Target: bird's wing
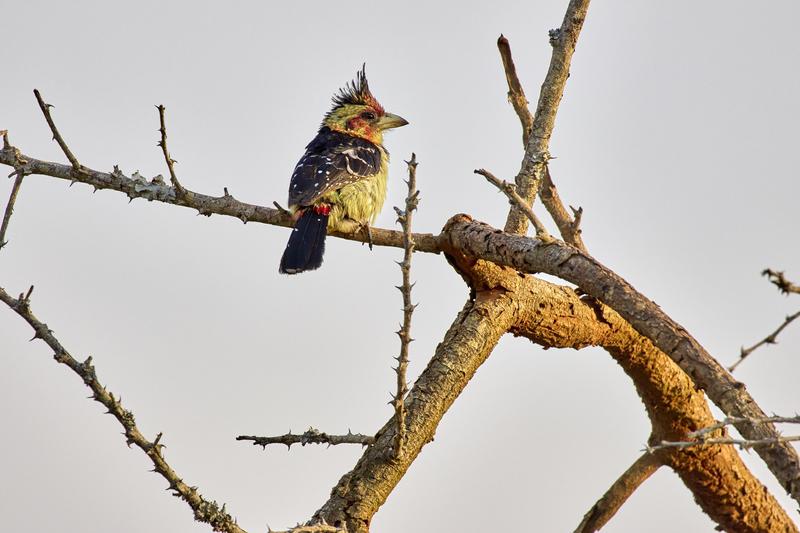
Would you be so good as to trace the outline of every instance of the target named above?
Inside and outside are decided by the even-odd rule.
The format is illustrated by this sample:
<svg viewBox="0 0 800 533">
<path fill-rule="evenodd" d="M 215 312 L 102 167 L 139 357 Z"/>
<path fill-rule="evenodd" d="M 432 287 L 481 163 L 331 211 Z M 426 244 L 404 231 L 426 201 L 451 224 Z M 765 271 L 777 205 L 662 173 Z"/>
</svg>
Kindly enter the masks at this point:
<svg viewBox="0 0 800 533">
<path fill-rule="evenodd" d="M 322 134 L 310 144 L 306 152 L 294 169 L 289 188 L 289 206 L 309 206 L 327 193 L 374 175 L 379 172 L 381 163 L 381 152 L 378 146 L 365 140 L 342 134 L 333 136 L 329 134 L 321 138 Z"/>
</svg>

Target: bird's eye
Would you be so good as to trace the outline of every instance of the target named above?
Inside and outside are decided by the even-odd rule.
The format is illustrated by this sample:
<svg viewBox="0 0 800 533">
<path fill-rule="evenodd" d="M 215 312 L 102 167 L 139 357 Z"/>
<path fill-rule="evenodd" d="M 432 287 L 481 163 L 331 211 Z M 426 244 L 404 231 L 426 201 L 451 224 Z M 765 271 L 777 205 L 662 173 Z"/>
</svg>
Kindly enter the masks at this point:
<svg viewBox="0 0 800 533">
<path fill-rule="evenodd" d="M 376 117 L 375 113 L 368 111 L 361 113 L 361 117 L 366 120 L 370 121 L 375 119 Z"/>
</svg>

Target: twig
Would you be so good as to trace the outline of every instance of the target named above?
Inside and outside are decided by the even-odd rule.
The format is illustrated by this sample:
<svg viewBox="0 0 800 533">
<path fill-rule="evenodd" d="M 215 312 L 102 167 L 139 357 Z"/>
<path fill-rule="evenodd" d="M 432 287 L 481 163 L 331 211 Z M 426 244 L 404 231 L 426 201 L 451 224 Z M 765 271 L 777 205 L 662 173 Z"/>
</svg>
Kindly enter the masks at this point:
<svg viewBox="0 0 800 533">
<path fill-rule="evenodd" d="M 777 344 L 777 336 L 792 322 L 800 316 L 800 311 L 799 311 L 791 315 L 786 316 L 784 322 L 774 331 L 766 337 L 748 348 L 741 347 L 740 351 L 740 355 L 738 360 L 728 367 L 728 371 L 732 372 L 754 351 L 762 346 L 772 344 Z"/>
<path fill-rule="evenodd" d="M 561 101 L 569 74 L 570 66 L 579 34 L 582 28 L 589 5 L 589 0 L 570 0 L 561 27 L 557 30 L 551 31 L 550 38 L 553 50 L 547 74 L 541 88 L 536 111 L 521 168 L 515 179 L 519 195 L 525 200 L 524 205 L 532 205 L 541 185 L 546 164 L 550 158 L 549 145 L 559 105 Z M 509 213 L 504 230 L 508 233 L 524 234 L 527 228 L 528 217 L 514 205 Z"/>
<path fill-rule="evenodd" d="M 303 525 L 299 524 L 296 526 L 287 530 L 279 531 L 275 531 L 268 527 L 268 533 L 347 533 L 347 530 L 329 524 L 322 520 L 315 523 L 308 523 Z"/>
<path fill-rule="evenodd" d="M 25 173 L 20 171 L 15 179 L 5 211 L 0 229 L 0 250 L 8 243 L 5 239 L 6 234 L 11 216 L 12 216 L 15 202 Z"/>
<path fill-rule="evenodd" d="M 519 118 L 522 126 L 522 133 L 523 145 L 527 146 L 534 119 L 529 110 L 528 105 L 528 101 L 525 95 L 523 88 L 517 75 L 516 69 L 511 52 L 509 41 L 502 33 L 498 39 L 497 44 L 501 57 L 508 86 L 508 98 Z"/>
<path fill-rule="evenodd" d="M 45 103 L 37 88 L 33 90 L 38 103 L 53 134 L 53 138 L 59 145 L 74 169 L 79 171 L 82 167 L 61 136 L 52 118 L 49 108 L 54 106 L 50 104 Z"/>
<path fill-rule="evenodd" d="M 716 423 L 690 433 L 687 436 L 692 439 L 702 439 L 714 432 L 727 426 L 742 423 L 756 424 L 789 423 L 800 424 L 800 416 L 787 417 L 783 416 L 773 416 L 769 417 L 726 417 L 721 421 L 717 421 Z"/>
<path fill-rule="evenodd" d="M 546 243 L 551 242 L 554 240 L 547 231 L 545 227 L 522 197 L 516 191 L 516 186 L 508 182 L 501 180 L 485 169 L 477 169 L 473 172 L 483 176 L 509 198 L 511 204 L 515 206 L 523 212 L 531 222 L 536 230 L 537 238 Z"/>
<path fill-rule="evenodd" d="M 265 447 L 272 444 L 284 444 L 289 448 L 294 444 L 299 444 L 303 446 L 310 444 L 325 444 L 329 445 L 350 444 L 358 444 L 365 446 L 372 444 L 376 439 L 372 436 L 349 432 L 344 435 L 333 435 L 322 432 L 312 427 L 302 434 L 293 434 L 291 431 L 284 435 L 263 437 L 242 435 L 236 437 L 236 441 L 253 441 L 253 445 Z"/>
<path fill-rule="evenodd" d="M 770 282 L 778 287 L 782 294 L 796 293 L 800 294 L 800 285 L 797 285 L 786 279 L 783 271 L 773 271 L 770 269 L 766 269 L 762 271 L 762 275 L 768 278 Z"/>
<path fill-rule="evenodd" d="M 576 247 L 586 253 L 589 252 L 582 238 L 580 226 L 584 209 L 580 207 L 576 209 L 570 206 L 573 213 L 572 216 L 568 213 L 554 183 L 550 172 L 549 165 L 545 165 L 542 185 L 539 191 L 539 195 L 543 204 L 554 221 L 564 241 Z"/>
<path fill-rule="evenodd" d="M 179 199 L 184 199 L 187 195 L 187 191 L 179 182 L 174 169 L 175 160 L 171 158 L 167 145 L 167 135 L 165 123 L 165 108 L 162 104 L 157 106 L 159 113 L 160 126 L 159 130 L 161 138 L 157 145 L 161 147 L 169 170 L 171 182 L 176 191 L 176 195 Z"/>
<path fill-rule="evenodd" d="M 419 201 L 419 192 L 416 187 L 416 171 L 417 165 L 416 156 L 413 152 L 410 161 L 406 161 L 408 169 L 408 178 L 406 182 L 408 189 L 404 211 L 397 207 L 394 208 L 397 215 L 397 222 L 401 225 L 404 237 L 404 256 L 403 261 L 399 263 L 402 275 L 402 285 L 397 287 L 402 292 L 403 308 L 403 322 L 401 328 L 396 332 L 400 339 L 400 355 L 395 359 L 399 362 L 396 368 L 396 392 L 393 396 L 392 403 L 395 409 L 396 432 L 393 446 L 394 458 L 399 460 L 402 456 L 406 439 L 406 413 L 404 401 L 408 391 L 406 376 L 409 358 L 409 345 L 414 340 L 411 336 L 411 324 L 413 312 L 416 307 L 412 302 L 411 292 L 414 285 L 411 281 L 411 263 L 415 245 L 414 237 L 412 231 L 413 212 L 417 209 Z"/>
<path fill-rule="evenodd" d="M 607 491 L 592 507 L 585 515 L 582 521 L 576 529 L 574 533 L 592 533 L 598 531 L 612 518 L 633 492 L 656 471 L 661 465 L 656 456 L 650 453 L 644 453 L 615 481 Z"/>
<path fill-rule="evenodd" d="M 210 196 L 188 190 L 185 198 L 178 200 L 175 189 L 160 183 L 157 179 L 147 180 L 137 174 L 130 178 L 117 168 L 110 172 L 102 172 L 82 166 L 81 173 L 75 173 L 70 166 L 38 159 L 20 153 L 16 148 L 6 147 L 0 151 L 0 164 L 18 168 L 17 158 L 23 158 L 25 175 L 44 175 L 69 181 L 85 183 L 92 186 L 95 190 L 106 189 L 114 190 L 127 195 L 129 199 L 140 198 L 196 209 L 199 214 L 209 216 L 213 214 L 231 216 L 246 222 L 254 222 L 286 227 L 292 227 L 294 223 L 288 214 L 277 209 L 242 202 L 230 196 Z M 380 246 L 403 247 L 403 233 L 399 231 L 371 228 L 373 243 Z M 436 236 L 429 233 L 415 233 L 416 252 L 440 253 L 441 249 Z M 329 235 L 353 241 L 366 242 L 366 237 L 360 230 L 350 233 L 333 232 Z"/>
<path fill-rule="evenodd" d="M 737 445 L 740 449 L 745 450 L 758 446 L 766 446 L 786 443 L 800 441 L 800 435 L 794 436 L 782 436 L 760 439 L 751 440 L 747 439 L 739 439 L 728 437 L 710 438 L 694 441 L 662 441 L 658 444 L 652 446 L 648 445 L 645 450 L 650 453 L 663 449 L 670 448 L 684 448 L 709 445 Z"/>
<path fill-rule="evenodd" d="M 166 461 L 162 453 L 161 432 L 151 441 L 144 437 L 136 425 L 133 413 L 123 407 L 120 401 L 99 382 L 90 356 L 82 363 L 78 361 L 61 345 L 47 325 L 38 320 L 31 311 L 30 302 L 31 288 L 28 293 L 16 299 L 10 296 L 4 289 L 0 288 L 0 299 L 27 322 L 35 331 L 33 339 L 41 339 L 53 350 L 56 361 L 67 366 L 80 377 L 93 393 L 92 398 L 106 407 L 108 413 L 113 415 L 123 427 L 127 445 L 134 444 L 144 452 L 154 465 L 154 470 L 168 482 L 173 494 L 183 499 L 192 509 L 196 520 L 210 524 L 215 531 L 231 533 L 245 533 L 225 509 L 225 505 L 219 506 L 216 502 L 206 500 L 198 491 L 196 487 L 188 486 Z"/>
</svg>

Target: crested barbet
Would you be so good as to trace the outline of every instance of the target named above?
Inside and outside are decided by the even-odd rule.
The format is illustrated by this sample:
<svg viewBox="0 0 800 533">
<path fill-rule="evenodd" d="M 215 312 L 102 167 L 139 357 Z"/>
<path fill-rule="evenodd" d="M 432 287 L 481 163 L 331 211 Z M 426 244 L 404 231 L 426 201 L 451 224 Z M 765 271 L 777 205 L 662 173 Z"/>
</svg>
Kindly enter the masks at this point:
<svg viewBox="0 0 800 533">
<path fill-rule="evenodd" d="M 326 114 L 316 137 L 307 145 L 305 153 L 294 168 L 289 187 L 288 206 L 295 224 L 280 262 L 279 272 L 287 274 L 294 274 L 319 268 L 322 263 L 327 231 L 353 232 L 363 228 L 369 235 L 369 225 L 374 222 L 383 205 L 386 195 L 389 155 L 383 144 L 383 131 L 409 124 L 401 117 L 387 112 L 371 93 L 363 66 L 358 75 L 334 96 L 332 109 Z"/>
</svg>

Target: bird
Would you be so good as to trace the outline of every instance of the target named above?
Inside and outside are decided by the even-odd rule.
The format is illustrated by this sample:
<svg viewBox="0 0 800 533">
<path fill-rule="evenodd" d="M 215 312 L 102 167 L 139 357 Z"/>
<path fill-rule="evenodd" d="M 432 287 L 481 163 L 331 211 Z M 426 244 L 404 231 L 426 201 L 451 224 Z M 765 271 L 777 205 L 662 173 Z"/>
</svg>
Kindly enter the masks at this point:
<svg viewBox="0 0 800 533">
<path fill-rule="evenodd" d="M 383 144 L 383 134 L 387 130 L 407 125 L 408 121 L 397 115 L 387 112 L 370 91 L 364 65 L 354 78 L 332 97 L 332 108 L 325 115 L 318 132 L 295 167 L 289 183 L 288 209 L 295 224 L 280 262 L 279 273 L 294 274 L 317 269 L 322 265 L 326 236 L 329 231 L 352 232 L 362 229 L 368 233 L 371 248 L 371 235 L 369 228 L 380 212 L 386 197 L 389 155 Z"/>
</svg>

